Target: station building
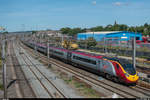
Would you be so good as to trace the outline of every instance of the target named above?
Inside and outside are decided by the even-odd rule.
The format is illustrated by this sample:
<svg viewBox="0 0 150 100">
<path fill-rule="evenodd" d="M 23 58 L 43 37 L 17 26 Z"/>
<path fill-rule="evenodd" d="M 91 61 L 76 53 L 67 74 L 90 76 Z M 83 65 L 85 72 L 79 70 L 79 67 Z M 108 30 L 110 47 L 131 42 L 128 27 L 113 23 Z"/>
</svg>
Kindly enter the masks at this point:
<svg viewBox="0 0 150 100">
<path fill-rule="evenodd" d="M 142 41 L 142 34 L 141 33 L 137 33 L 135 34 L 134 32 L 122 31 L 103 31 L 99 32 L 93 32 L 79 33 L 77 35 L 77 39 L 80 40 L 85 40 L 89 38 L 89 37 L 93 37 L 96 41 L 103 41 L 105 38 L 105 40 L 120 41 L 127 41 L 133 39 L 135 36 L 136 34 L 136 40 L 138 40 Z"/>
</svg>

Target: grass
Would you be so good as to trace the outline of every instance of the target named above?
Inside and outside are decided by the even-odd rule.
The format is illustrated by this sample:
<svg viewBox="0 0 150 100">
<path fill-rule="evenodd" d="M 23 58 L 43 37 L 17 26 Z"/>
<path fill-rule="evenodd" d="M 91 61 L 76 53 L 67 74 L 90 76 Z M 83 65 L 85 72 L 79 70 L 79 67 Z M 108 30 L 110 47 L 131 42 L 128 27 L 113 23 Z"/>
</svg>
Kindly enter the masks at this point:
<svg viewBox="0 0 150 100">
<path fill-rule="evenodd" d="M 75 87 L 78 88 L 84 88 L 85 87 L 83 83 L 80 83 L 75 81 Z"/>
<path fill-rule="evenodd" d="M 82 81 L 75 78 L 74 77 L 70 79 L 69 77 L 64 77 L 64 76 L 63 74 L 62 78 L 66 83 L 74 88 L 78 91 L 79 91 L 80 95 L 82 95 L 86 97 L 95 98 L 99 98 L 100 96 L 100 94 L 93 89 L 92 90 L 91 86 L 83 82 Z"/>
<path fill-rule="evenodd" d="M 72 82 L 72 79 L 64 79 L 64 81 L 68 84 Z"/>
<path fill-rule="evenodd" d="M 99 98 L 100 96 L 100 94 L 93 89 L 92 90 L 91 86 L 83 82 L 75 80 L 72 81 L 77 90 L 82 94 L 88 97 L 93 98 Z"/>
<path fill-rule="evenodd" d="M 93 89 L 92 90 L 91 86 L 86 83 L 85 83 L 79 79 L 77 79 L 76 77 L 72 76 L 72 77 L 67 76 L 69 75 L 63 72 L 59 71 L 58 70 L 60 78 L 64 80 L 64 82 L 79 92 L 79 94 L 85 97 L 92 98 L 100 98 L 101 97 L 100 94 L 101 93 L 99 93 Z"/>
</svg>

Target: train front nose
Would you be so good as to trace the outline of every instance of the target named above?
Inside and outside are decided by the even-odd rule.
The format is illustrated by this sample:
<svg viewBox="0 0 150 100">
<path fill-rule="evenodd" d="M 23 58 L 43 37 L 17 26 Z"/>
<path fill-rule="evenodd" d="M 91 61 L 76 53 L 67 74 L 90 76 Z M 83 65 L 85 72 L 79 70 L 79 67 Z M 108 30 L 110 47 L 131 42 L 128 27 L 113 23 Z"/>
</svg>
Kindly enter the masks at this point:
<svg viewBox="0 0 150 100">
<path fill-rule="evenodd" d="M 127 79 L 127 83 L 136 83 L 138 81 L 139 77 L 137 74 L 137 72 L 135 75 L 131 75 L 127 73 L 125 73 L 126 79 Z"/>
</svg>

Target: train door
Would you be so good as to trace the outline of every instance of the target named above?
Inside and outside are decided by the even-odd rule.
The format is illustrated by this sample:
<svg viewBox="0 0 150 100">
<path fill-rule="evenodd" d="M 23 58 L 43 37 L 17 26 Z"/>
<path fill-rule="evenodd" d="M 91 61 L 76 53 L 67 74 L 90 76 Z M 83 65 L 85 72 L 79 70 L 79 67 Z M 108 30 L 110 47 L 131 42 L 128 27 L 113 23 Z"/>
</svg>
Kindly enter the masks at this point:
<svg viewBox="0 0 150 100">
<path fill-rule="evenodd" d="M 67 55 L 67 60 L 71 61 L 72 53 L 73 52 L 68 52 Z"/>
<path fill-rule="evenodd" d="M 98 60 L 97 63 L 97 67 L 100 72 L 101 70 L 103 65 L 102 60 Z"/>
</svg>

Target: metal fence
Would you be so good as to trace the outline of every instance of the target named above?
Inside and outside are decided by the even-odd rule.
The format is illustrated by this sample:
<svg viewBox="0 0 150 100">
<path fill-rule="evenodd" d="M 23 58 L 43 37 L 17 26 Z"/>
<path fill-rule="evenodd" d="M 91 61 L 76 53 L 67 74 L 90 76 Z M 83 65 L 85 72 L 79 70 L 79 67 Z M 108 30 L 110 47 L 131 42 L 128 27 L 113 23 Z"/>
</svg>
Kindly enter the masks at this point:
<svg viewBox="0 0 150 100">
<path fill-rule="evenodd" d="M 99 41 L 96 47 L 86 47 L 86 43 L 85 45 L 80 45 L 79 43 L 79 47 L 83 49 L 87 49 L 92 50 L 103 53 L 115 53 L 116 55 L 127 56 L 132 56 L 133 54 L 132 46 L 133 44 L 132 40 L 124 41 L 123 41 L 119 38 L 103 38 L 102 41 Z M 140 46 L 142 45 L 136 44 L 136 48 L 139 49 L 139 50 L 136 50 L 136 57 L 142 57 L 149 58 L 150 56 L 150 51 L 148 47 L 147 50 L 148 51 L 139 51 L 142 47 Z M 148 45 L 149 47 L 150 45 L 150 44 Z"/>
</svg>

